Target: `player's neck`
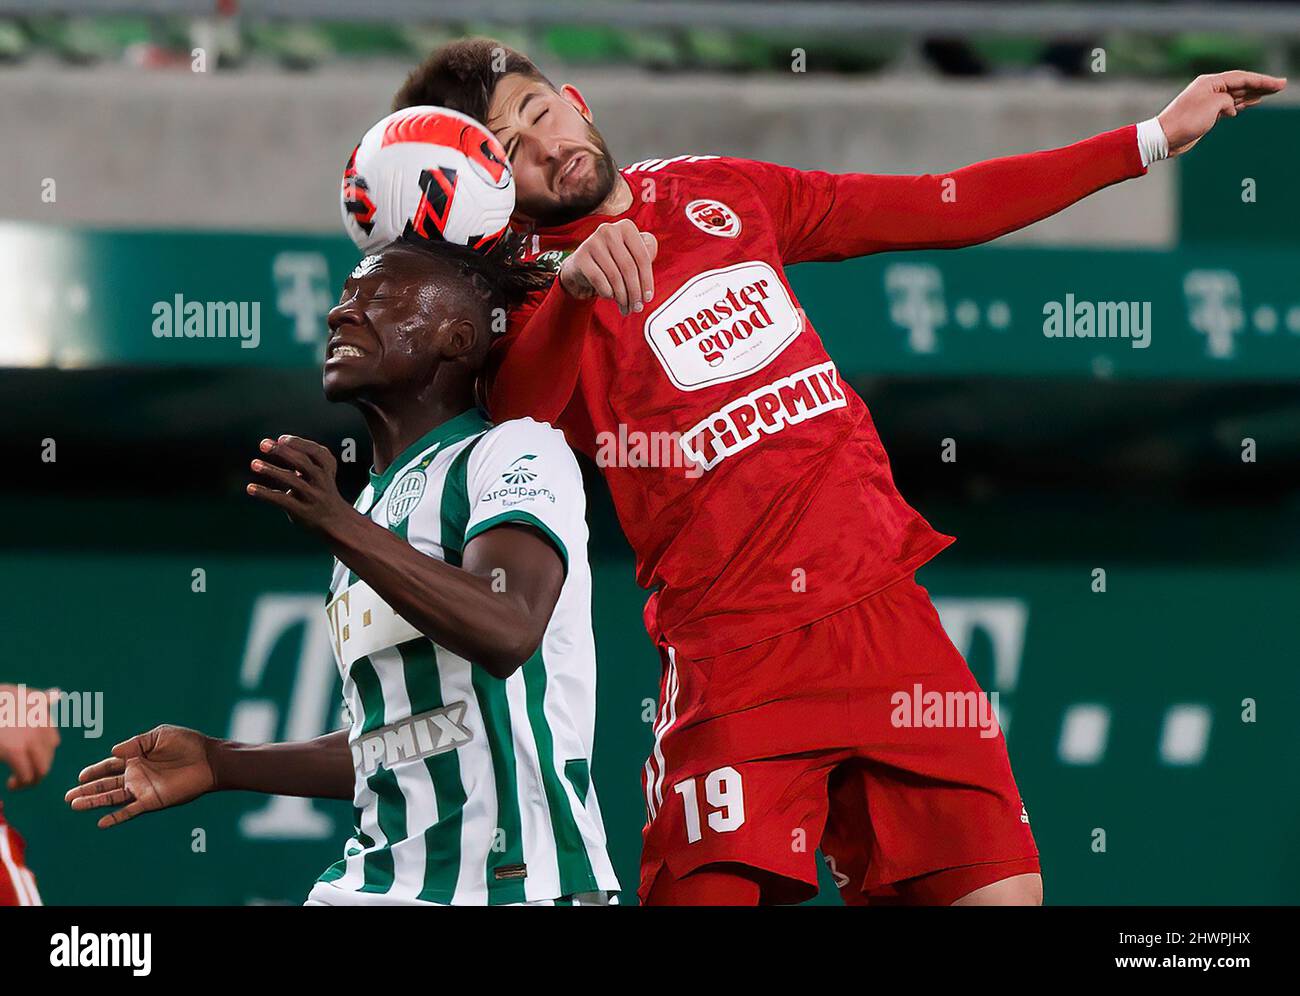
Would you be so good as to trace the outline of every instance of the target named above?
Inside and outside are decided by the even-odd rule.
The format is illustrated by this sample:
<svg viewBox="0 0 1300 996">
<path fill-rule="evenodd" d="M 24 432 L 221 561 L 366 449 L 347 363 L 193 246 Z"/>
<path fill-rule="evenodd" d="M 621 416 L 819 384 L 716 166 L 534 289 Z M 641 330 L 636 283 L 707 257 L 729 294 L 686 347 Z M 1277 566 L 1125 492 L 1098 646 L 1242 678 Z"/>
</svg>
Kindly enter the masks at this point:
<svg viewBox="0 0 1300 996">
<path fill-rule="evenodd" d="M 374 470 L 381 474 L 404 452 L 419 440 L 445 423 L 475 406 L 472 396 L 467 394 L 462 398 L 412 399 L 406 404 L 362 404 L 358 406 L 367 424 L 372 442 L 372 459 Z"/>
<path fill-rule="evenodd" d="M 614 182 L 609 193 L 593 214 L 611 216 L 620 215 L 627 211 L 632 205 L 633 195 L 629 184 L 621 173 L 616 173 Z"/>
</svg>

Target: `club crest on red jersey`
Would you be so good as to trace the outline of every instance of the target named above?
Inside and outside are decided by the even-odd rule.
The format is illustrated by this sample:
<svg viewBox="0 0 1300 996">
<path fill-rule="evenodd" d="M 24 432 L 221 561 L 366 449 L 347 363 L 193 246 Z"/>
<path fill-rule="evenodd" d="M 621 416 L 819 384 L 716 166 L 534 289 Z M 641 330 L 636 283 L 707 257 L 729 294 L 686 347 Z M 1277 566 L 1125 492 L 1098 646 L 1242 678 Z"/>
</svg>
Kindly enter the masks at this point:
<svg viewBox="0 0 1300 996">
<path fill-rule="evenodd" d="M 685 211 L 687 218 L 697 227 L 709 234 L 721 237 L 734 238 L 741 232 L 741 222 L 739 216 L 728 206 L 717 200 L 705 199 L 697 199 L 687 205 Z"/>
</svg>

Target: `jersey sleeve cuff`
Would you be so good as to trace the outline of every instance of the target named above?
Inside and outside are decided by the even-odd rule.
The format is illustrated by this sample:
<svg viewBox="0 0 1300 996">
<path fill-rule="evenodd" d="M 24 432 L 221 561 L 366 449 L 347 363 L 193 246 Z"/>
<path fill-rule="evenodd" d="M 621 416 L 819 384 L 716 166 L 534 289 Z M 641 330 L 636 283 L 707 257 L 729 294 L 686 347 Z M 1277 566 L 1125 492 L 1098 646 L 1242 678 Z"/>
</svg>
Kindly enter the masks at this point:
<svg viewBox="0 0 1300 996">
<path fill-rule="evenodd" d="M 1136 129 L 1137 143 L 1143 166 L 1147 167 L 1152 163 L 1167 158 L 1169 154 L 1168 140 L 1157 118 L 1153 117 L 1137 124 Z"/>
<path fill-rule="evenodd" d="M 464 540 L 465 547 L 476 536 L 499 526 L 509 523 L 518 523 L 530 526 L 542 533 L 556 549 L 560 556 L 567 576 L 569 568 L 569 556 L 566 546 L 553 529 L 531 512 L 516 509 L 497 514 L 472 525 L 467 529 Z"/>
</svg>

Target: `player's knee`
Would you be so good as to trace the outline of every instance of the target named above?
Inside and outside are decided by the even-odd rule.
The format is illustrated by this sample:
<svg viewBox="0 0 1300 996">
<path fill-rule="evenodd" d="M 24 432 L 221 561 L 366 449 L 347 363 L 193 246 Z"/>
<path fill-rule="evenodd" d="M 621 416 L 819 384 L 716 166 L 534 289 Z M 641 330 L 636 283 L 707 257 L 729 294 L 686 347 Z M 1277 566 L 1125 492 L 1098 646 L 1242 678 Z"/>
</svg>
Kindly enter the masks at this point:
<svg viewBox="0 0 1300 996">
<path fill-rule="evenodd" d="M 956 900 L 952 905 L 957 906 L 1041 906 L 1043 899 L 1043 886 L 1041 873 L 1015 875 L 983 886 Z"/>
</svg>

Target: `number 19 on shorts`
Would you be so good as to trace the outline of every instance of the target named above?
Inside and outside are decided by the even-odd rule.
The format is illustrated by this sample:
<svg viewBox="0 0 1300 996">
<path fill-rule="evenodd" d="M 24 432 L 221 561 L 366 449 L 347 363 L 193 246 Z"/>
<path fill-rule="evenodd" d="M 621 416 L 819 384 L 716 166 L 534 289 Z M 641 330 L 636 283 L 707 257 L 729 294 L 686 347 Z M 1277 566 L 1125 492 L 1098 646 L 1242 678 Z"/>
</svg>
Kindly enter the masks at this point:
<svg viewBox="0 0 1300 996">
<path fill-rule="evenodd" d="M 745 821 L 743 789 L 741 775 L 734 767 L 727 766 L 715 770 L 700 778 L 685 779 L 675 784 L 673 790 L 682 798 L 687 839 L 688 843 L 695 843 L 702 839 L 702 814 L 700 784 L 702 782 L 703 813 L 709 829 L 717 833 L 735 832 Z"/>
</svg>

